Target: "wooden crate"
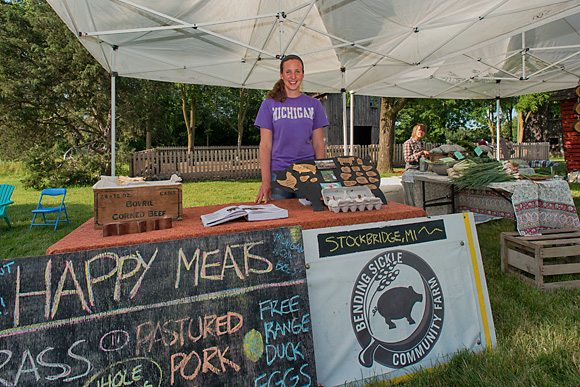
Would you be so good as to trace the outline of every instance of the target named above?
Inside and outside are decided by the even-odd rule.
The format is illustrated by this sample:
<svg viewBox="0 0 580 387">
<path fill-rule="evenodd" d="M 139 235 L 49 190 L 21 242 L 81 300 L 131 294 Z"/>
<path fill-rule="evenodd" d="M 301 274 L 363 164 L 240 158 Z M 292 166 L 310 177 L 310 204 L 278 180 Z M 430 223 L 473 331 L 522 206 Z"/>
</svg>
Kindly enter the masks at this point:
<svg viewBox="0 0 580 387">
<path fill-rule="evenodd" d="M 169 217 L 173 220 L 182 220 L 182 188 L 181 184 L 167 185 L 138 186 L 123 188 L 118 188 L 94 189 L 94 228 L 99 229 L 107 224 L 139 221 Z"/>
<path fill-rule="evenodd" d="M 559 288 L 574 288 L 580 286 L 580 232 L 576 230 L 567 230 L 562 229 L 545 231 L 541 234 L 530 236 L 521 236 L 516 232 L 507 232 L 501 233 L 501 271 L 513 273 L 520 276 L 524 281 L 541 290 L 549 290 Z"/>
</svg>

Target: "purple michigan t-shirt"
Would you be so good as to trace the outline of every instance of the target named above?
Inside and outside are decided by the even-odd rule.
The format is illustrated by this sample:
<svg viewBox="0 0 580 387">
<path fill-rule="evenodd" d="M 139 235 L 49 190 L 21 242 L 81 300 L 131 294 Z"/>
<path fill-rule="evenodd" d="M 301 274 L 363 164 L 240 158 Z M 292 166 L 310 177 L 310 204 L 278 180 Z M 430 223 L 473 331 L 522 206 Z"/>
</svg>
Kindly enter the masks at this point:
<svg viewBox="0 0 580 387">
<path fill-rule="evenodd" d="M 271 171 L 281 171 L 298 161 L 314 158 L 314 151 L 312 143 L 312 134 L 313 130 L 329 125 L 326 115 L 319 100 L 302 94 L 297 98 L 288 98 L 282 103 L 269 98 L 263 101 L 260 108 L 255 121 L 255 126 L 271 130 L 273 134 L 271 165 Z"/>
</svg>

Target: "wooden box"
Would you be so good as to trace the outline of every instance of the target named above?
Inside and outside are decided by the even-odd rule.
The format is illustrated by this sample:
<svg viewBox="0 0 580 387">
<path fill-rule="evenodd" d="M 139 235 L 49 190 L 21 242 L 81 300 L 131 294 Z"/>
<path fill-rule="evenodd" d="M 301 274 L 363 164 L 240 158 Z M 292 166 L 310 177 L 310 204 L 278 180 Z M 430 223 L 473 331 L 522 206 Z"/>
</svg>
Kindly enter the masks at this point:
<svg viewBox="0 0 580 387">
<path fill-rule="evenodd" d="M 503 272 L 510 272 L 520 276 L 524 281 L 541 290 L 549 290 L 559 288 L 574 288 L 580 286 L 580 231 L 566 229 L 545 231 L 541 234 L 530 236 L 521 236 L 516 232 L 507 232 L 501 233 L 501 267 Z"/>
<path fill-rule="evenodd" d="M 94 229 L 101 229 L 105 224 L 130 222 L 169 217 L 173 220 L 182 220 L 182 188 L 181 184 L 138 186 L 115 188 L 94 189 Z"/>
</svg>

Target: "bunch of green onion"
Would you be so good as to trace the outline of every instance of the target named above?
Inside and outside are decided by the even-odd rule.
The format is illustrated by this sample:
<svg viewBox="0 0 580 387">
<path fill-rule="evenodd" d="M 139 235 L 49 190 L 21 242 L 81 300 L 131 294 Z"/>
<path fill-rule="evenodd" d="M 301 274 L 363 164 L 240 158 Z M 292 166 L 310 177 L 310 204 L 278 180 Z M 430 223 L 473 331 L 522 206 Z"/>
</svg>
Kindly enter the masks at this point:
<svg viewBox="0 0 580 387">
<path fill-rule="evenodd" d="M 504 169 L 502 164 L 496 161 L 492 161 L 483 163 L 476 163 L 469 160 L 465 160 L 457 163 L 453 166 L 453 175 L 449 174 L 455 177 L 453 181 L 456 186 L 460 189 L 467 188 L 478 188 L 482 189 L 491 183 L 511 181 L 515 180 L 514 176 L 507 173 Z"/>
</svg>

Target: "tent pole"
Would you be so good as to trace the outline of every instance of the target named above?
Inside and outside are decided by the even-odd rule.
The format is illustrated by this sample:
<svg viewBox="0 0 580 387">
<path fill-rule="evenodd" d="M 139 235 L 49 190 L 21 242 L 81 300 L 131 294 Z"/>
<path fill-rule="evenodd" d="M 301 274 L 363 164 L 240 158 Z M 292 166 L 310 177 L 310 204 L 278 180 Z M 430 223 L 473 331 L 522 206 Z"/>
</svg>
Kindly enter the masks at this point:
<svg viewBox="0 0 580 387">
<path fill-rule="evenodd" d="M 342 102 L 343 134 L 343 145 L 344 143 L 343 151 L 343 155 L 346 156 L 347 154 L 347 147 L 348 143 L 347 132 L 347 124 L 346 119 L 347 121 L 346 104 L 346 93 L 344 90 L 342 93 Z"/>
<path fill-rule="evenodd" d="M 111 72 L 111 176 L 115 176 L 115 153 L 116 131 L 116 109 L 115 111 L 116 103 L 116 91 L 115 86 L 116 86 L 115 82 L 117 73 L 115 72 Z"/>
<path fill-rule="evenodd" d="M 500 86 L 501 80 L 496 80 L 497 93 L 496 94 L 496 158 L 499 162 L 500 158 L 500 95 L 501 97 Z M 508 157 L 505 154 L 504 157 Z"/>
<path fill-rule="evenodd" d="M 496 158 L 499 162 L 500 158 L 500 98 L 498 95 L 496 98 Z M 506 155 L 503 156 L 506 157 Z"/>
<path fill-rule="evenodd" d="M 522 62 L 522 80 L 526 80 L 526 49 L 525 36 L 525 32 L 523 32 L 522 35 L 522 52 L 521 56 Z"/>
<path fill-rule="evenodd" d="M 354 105 L 354 96 L 355 92 L 354 91 L 350 91 L 350 156 L 353 156 L 353 150 L 354 130 Z"/>
</svg>

